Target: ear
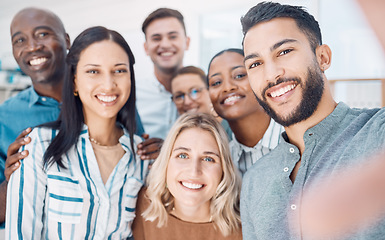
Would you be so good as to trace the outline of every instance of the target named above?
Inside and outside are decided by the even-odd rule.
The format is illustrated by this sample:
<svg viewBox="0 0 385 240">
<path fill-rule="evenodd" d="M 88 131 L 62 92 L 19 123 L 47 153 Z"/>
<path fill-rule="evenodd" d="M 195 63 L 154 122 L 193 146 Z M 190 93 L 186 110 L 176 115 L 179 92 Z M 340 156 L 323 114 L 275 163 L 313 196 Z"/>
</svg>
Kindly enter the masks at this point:
<svg viewBox="0 0 385 240">
<path fill-rule="evenodd" d="M 74 92 L 77 92 L 78 91 L 77 82 L 77 78 L 75 73 L 74 77 L 74 81 L 73 79 L 74 83 Z"/>
<path fill-rule="evenodd" d="M 323 71 L 327 70 L 330 66 L 331 64 L 331 60 L 332 54 L 331 50 L 328 45 L 324 44 L 317 47 L 316 52 L 317 59 L 320 69 Z"/>
<path fill-rule="evenodd" d="M 67 32 L 65 36 L 66 45 L 66 49 L 69 50 L 71 46 L 71 43 L 70 38 Z"/>
<path fill-rule="evenodd" d="M 146 53 L 147 56 L 149 56 L 148 48 L 147 39 L 144 43 L 144 49 Z"/>
<path fill-rule="evenodd" d="M 185 51 L 187 51 L 189 49 L 190 41 L 190 37 L 186 36 L 186 47 Z"/>
</svg>

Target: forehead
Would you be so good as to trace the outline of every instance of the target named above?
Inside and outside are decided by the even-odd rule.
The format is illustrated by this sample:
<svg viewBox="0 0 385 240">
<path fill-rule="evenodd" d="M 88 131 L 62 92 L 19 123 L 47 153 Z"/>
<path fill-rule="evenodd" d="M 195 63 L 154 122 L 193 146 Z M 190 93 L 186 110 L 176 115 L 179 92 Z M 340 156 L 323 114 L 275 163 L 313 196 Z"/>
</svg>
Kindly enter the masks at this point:
<svg viewBox="0 0 385 240">
<path fill-rule="evenodd" d="M 146 30 L 146 36 L 150 37 L 151 36 L 157 34 L 167 34 L 171 32 L 175 32 L 184 33 L 184 29 L 182 25 L 177 18 L 171 17 L 165 17 L 167 18 L 163 18 L 157 19 L 151 22 L 148 26 Z"/>
<path fill-rule="evenodd" d="M 215 150 L 219 151 L 219 148 L 215 138 L 212 133 L 208 131 L 198 127 L 194 127 L 185 129 L 181 132 L 180 132 L 175 141 L 175 143 L 174 148 L 182 146 L 187 147 L 191 146 L 203 148 L 205 150 L 211 150 L 215 149 Z M 196 141 L 196 138 L 198 134 L 199 136 L 198 140 L 199 139 L 201 141 Z"/>
<path fill-rule="evenodd" d="M 35 29 L 40 27 L 49 28 L 58 33 L 63 33 L 64 35 L 64 30 L 61 24 L 57 18 L 48 12 L 43 11 L 39 10 L 32 9 L 26 10 L 18 13 L 14 18 L 11 24 L 11 35 L 16 34 L 14 33 L 21 32 L 34 31 Z"/>
<path fill-rule="evenodd" d="M 189 73 L 187 74 L 182 74 L 175 77 L 172 81 L 172 91 L 181 91 L 190 89 L 192 87 L 205 87 L 205 83 L 203 81 L 200 77 L 200 76 L 196 74 Z"/>
<path fill-rule="evenodd" d="M 243 65 L 243 59 L 244 59 L 243 55 L 240 54 L 235 52 L 225 52 L 215 58 L 214 58 L 210 66 L 210 73 L 211 73 L 215 70 L 223 70 L 237 66 L 242 65 Z"/>
<path fill-rule="evenodd" d="M 109 40 L 104 40 L 102 41 L 93 43 L 86 48 L 80 53 L 79 62 L 80 65 L 89 63 L 92 64 L 102 65 L 103 63 L 107 63 L 111 62 L 116 63 L 125 63 L 129 62 L 128 56 L 122 47 L 113 41 Z"/>
<path fill-rule="evenodd" d="M 261 53 L 264 51 L 270 51 L 274 44 L 286 39 L 290 39 L 295 40 L 298 44 L 307 46 L 311 47 L 308 39 L 304 32 L 299 29 L 294 19 L 288 18 L 277 18 L 272 20 L 264 22 L 259 23 L 252 27 L 246 34 L 244 38 L 244 51 L 246 56 L 252 53 Z"/>
</svg>

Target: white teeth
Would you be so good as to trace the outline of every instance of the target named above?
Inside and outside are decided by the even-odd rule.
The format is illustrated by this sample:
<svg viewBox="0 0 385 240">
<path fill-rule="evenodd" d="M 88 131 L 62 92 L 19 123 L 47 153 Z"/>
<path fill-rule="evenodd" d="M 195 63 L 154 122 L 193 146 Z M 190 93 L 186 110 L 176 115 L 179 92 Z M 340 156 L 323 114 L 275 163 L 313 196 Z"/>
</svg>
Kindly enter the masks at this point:
<svg viewBox="0 0 385 240">
<path fill-rule="evenodd" d="M 185 182 L 182 182 L 182 185 L 188 188 L 193 189 L 198 189 L 203 187 L 203 185 L 201 184 L 197 184 Z"/>
<path fill-rule="evenodd" d="M 113 101 L 118 97 L 114 96 L 109 96 L 101 95 L 97 95 L 97 98 L 102 101 L 105 102 L 111 102 Z"/>
<path fill-rule="evenodd" d="M 229 97 L 224 100 L 224 104 L 227 104 L 235 102 L 236 100 L 241 98 L 241 97 L 237 95 L 235 96 L 231 96 Z"/>
<path fill-rule="evenodd" d="M 171 52 L 164 52 L 159 55 L 167 57 L 169 56 L 172 56 L 174 54 Z"/>
<path fill-rule="evenodd" d="M 47 59 L 43 57 L 42 58 L 38 58 L 34 59 L 29 62 L 31 66 L 32 65 L 33 66 L 38 65 L 47 61 Z"/>
<path fill-rule="evenodd" d="M 270 92 L 271 97 L 278 97 L 282 95 L 295 88 L 296 85 L 294 84 L 290 84 L 292 85 L 287 85 L 286 87 L 282 88 L 279 89 L 271 93 Z"/>
</svg>

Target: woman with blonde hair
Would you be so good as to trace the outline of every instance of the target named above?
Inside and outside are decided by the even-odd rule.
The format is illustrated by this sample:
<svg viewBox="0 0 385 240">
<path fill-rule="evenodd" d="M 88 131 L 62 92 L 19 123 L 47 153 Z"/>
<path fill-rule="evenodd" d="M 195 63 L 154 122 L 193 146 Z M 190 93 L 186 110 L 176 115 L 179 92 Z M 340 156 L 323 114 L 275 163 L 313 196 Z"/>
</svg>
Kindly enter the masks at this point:
<svg viewBox="0 0 385 240">
<path fill-rule="evenodd" d="M 239 197 L 241 181 L 236 169 L 232 162 L 228 144 L 227 136 L 222 127 L 211 115 L 202 113 L 182 114 L 170 131 L 164 143 L 159 156 L 153 165 L 147 179 L 148 187 L 143 189 L 139 195 L 136 216 L 133 226 L 134 240 L 147 239 L 182 239 L 186 240 L 193 239 L 242 239 L 239 209 Z"/>
</svg>

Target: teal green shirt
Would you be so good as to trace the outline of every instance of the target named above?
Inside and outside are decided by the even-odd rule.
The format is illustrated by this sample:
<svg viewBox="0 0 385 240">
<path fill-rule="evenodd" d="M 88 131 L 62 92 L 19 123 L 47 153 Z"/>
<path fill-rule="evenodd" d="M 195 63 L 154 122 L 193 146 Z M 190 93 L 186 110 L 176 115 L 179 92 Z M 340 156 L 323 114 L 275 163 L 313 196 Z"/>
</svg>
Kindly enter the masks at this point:
<svg viewBox="0 0 385 240">
<path fill-rule="evenodd" d="M 300 229 L 300 219 L 299 212 L 301 208 L 301 198 L 303 191 L 315 184 L 315 180 L 319 181 L 336 171 L 345 168 L 371 156 L 379 150 L 385 148 L 385 108 L 379 109 L 352 109 L 343 103 L 340 103 L 331 114 L 318 124 L 306 131 L 304 135 L 305 149 L 301 158 L 298 148 L 294 145 L 289 143 L 285 131 L 282 135 L 284 139 L 273 151 L 256 162 L 246 173 L 243 179 L 241 198 L 241 214 L 243 238 L 247 240 L 256 239 L 301 239 L 302 233 L 288 228 L 288 218 L 297 225 L 295 229 Z M 385 218 L 377 225 L 359 232 L 347 239 L 383 239 L 385 235 Z M 293 184 L 289 177 L 295 165 L 301 159 L 301 165 L 296 176 L 296 180 Z"/>
</svg>

